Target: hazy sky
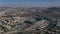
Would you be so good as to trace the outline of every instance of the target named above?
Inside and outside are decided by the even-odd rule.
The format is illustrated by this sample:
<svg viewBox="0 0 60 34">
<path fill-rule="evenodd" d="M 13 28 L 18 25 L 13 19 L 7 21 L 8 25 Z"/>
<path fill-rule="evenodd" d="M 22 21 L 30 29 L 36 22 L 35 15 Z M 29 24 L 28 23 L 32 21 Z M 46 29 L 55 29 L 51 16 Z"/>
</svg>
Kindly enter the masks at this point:
<svg viewBox="0 0 60 34">
<path fill-rule="evenodd" d="M 4 6 L 9 7 L 10 6 L 11 7 L 12 6 L 17 7 L 21 6 L 19 7 L 24 6 L 60 6 L 60 0 L 0 0 L 0 8 L 1 6 L 4 7 Z"/>
</svg>

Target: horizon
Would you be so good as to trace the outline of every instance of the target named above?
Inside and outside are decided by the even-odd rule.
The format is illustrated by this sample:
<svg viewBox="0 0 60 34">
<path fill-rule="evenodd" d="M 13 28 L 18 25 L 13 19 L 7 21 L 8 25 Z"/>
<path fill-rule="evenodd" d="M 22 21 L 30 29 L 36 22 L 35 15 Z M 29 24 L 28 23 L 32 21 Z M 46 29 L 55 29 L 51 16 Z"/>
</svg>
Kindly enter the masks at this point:
<svg viewBox="0 0 60 34">
<path fill-rule="evenodd" d="M 52 7 L 56 6 L 56 7 L 60 6 L 60 0 L 0 0 L 0 7 Z"/>
</svg>

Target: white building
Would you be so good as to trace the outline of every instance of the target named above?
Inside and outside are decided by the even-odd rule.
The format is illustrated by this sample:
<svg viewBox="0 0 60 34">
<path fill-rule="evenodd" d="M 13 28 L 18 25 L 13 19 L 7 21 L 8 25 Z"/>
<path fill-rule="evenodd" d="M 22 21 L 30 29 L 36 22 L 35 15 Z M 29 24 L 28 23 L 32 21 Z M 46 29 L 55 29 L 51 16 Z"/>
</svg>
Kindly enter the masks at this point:
<svg viewBox="0 0 60 34">
<path fill-rule="evenodd" d="M 18 16 L 11 17 L 15 20 L 19 20 L 21 18 L 19 16 Z"/>
<path fill-rule="evenodd" d="M 4 16 L 5 14 L 5 12 L 0 12 L 0 16 Z"/>
</svg>

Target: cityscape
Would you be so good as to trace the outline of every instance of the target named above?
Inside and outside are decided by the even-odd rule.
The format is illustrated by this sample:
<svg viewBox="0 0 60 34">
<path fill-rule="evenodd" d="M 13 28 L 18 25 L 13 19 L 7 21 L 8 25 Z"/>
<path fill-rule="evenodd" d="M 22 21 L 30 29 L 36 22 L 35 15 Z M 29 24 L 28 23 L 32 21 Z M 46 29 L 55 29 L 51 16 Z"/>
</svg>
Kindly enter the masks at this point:
<svg viewBox="0 0 60 34">
<path fill-rule="evenodd" d="M 59 3 L 60 5 L 60 0 L 0 0 L 0 34 L 60 34 L 60 6 Z"/>
</svg>

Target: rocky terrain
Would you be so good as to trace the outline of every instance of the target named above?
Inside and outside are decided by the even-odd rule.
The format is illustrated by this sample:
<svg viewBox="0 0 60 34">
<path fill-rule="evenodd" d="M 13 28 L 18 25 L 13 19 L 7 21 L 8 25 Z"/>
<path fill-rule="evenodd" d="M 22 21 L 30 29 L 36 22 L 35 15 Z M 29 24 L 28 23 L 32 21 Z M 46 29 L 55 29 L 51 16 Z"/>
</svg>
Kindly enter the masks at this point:
<svg viewBox="0 0 60 34">
<path fill-rule="evenodd" d="M 60 7 L 47 7 L 49 8 L 45 7 L 35 7 L 27 8 L 23 7 L 25 8 L 21 7 L 16 8 L 8 7 L 0 7 L 0 34 L 60 34 Z"/>
</svg>

